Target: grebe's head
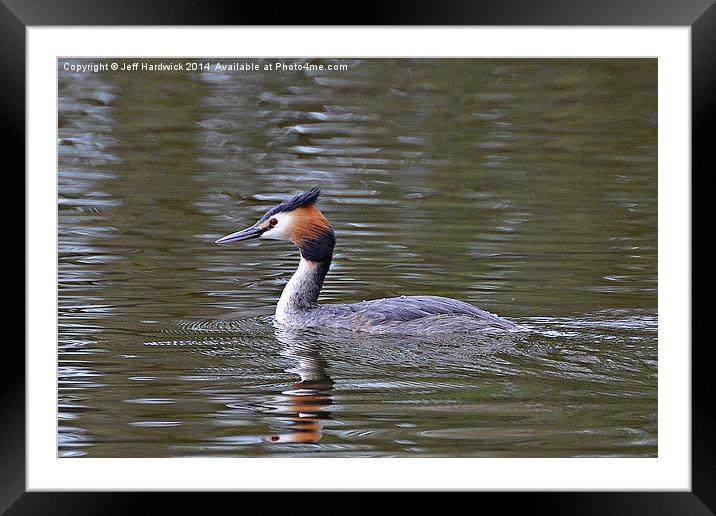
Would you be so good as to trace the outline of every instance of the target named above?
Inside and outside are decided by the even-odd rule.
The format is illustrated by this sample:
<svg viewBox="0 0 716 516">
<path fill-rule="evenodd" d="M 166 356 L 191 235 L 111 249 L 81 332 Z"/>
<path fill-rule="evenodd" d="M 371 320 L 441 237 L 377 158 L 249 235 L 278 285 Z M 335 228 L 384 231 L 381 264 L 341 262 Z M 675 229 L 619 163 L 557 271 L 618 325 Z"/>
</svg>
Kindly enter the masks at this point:
<svg viewBox="0 0 716 516">
<path fill-rule="evenodd" d="M 323 261 L 330 258 L 335 244 L 335 238 L 333 230 L 328 221 L 315 204 L 320 194 L 320 189 L 314 187 L 309 191 L 300 193 L 269 210 L 253 225 L 243 230 L 225 236 L 215 241 L 219 244 L 232 243 L 257 238 L 291 241 L 298 246 L 304 258 L 314 261 Z"/>
</svg>

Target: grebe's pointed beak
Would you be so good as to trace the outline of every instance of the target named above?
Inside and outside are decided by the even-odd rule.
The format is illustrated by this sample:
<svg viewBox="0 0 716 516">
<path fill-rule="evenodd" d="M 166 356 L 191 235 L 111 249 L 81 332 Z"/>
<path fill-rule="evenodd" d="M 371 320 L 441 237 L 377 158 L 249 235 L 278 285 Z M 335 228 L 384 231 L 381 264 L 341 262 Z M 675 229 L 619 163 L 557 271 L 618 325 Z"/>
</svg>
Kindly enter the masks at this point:
<svg viewBox="0 0 716 516">
<path fill-rule="evenodd" d="M 231 243 L 257 238 L 266 231 L 266 228 L 262 228 L 255 225 L 246 229 L 236 232 L 232 233 L 221 238 L 215 241 L 216 244 L 226 244 Z"/>
</svg>

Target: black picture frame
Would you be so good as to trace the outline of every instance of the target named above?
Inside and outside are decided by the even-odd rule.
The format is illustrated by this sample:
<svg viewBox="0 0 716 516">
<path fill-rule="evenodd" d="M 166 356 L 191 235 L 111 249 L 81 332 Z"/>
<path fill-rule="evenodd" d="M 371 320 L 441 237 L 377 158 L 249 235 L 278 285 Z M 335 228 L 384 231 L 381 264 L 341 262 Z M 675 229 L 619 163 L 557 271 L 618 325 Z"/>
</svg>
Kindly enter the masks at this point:
<svg viewBox="0 0 716 516">
<path fill-rule="evenodd" d="M 710 131 L 716 119 L 716 7 L 713 0 L 569 0 L 502 0 L 498 2 L 453 0 L 387 3 L 365 2 L 344 5 L 337 11 L 335 3 L 288 4 L 246 3 L 224 0 L 193 2 L 189 0 L 144 0 L 140 2 L 118 2 L 110 0 L 0 0 L 0 56 L 2 141 L 5 159 L 17 156 L 17 169 L 25 166 L 25 31 L 28 26 L 205 25 L 420 25 L 691 26 L 692 55 L 692 169 L 707 173 L 714 168 L 706 165 Z M 715 447 L 713 409 L 714 388 L 710 381 L 707 340 L 691 347 L 692 365 L 692 488 L 691 492 L 473 493 L 466 495 L 498 503 L 501 511 L 519 508 L 542 514 L 713 514 L 716 509 Z M 25 369 L 8 367 L 0 378 L 3 411 L 0 445 L 0 511 L 9 514 L 110 514 L 143 513 L 149 502 L 160 502 L 164 510 L 202 511 L 235 494 L 133 493 L 25 492 Z M 9 338 L 4 349 L 7 364 L 25 364 L 24 350 Z M 362 512 L 376 508 L 352 492 L 342 503 Z M 262 502 L 255 494 L 242 493 L 243 503 Z M 310 501 L 307 494 L 293 495 L 291 505 Z M 413 494 L 411 500 L 421 502 L 422 494 Z M 685 351 L 692 344 L 683 342 Z"/>
</svg>

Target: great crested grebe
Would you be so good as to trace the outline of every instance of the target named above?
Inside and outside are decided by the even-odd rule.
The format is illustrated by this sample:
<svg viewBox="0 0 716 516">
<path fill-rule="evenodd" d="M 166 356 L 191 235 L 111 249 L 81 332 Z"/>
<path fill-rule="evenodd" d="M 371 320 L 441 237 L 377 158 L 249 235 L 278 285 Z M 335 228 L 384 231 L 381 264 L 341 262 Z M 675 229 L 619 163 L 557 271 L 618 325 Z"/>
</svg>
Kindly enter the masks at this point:
<svg viewBox="0 0 716 516">
<path fill-rule="evenodd" d="M 331 263 L 335 242 L 335 234 L 327 219 L 315 205 L 321 192 L 316 188 L 300 193 L 269 210 L 253 225 L 246 229 L 221 237 L 215 243 L 224 244 L 259 238 L 291 241 L 300 249 L 300 264 L 284 288 L 277 305 L 275 315 L 277 322 L 290 327 L 327 327 L 374 332 L 404 332 L 408 333 L 438 331 L 515 331 L 521 329 L 518 325 L 459 300 L 436 296 L 404 296 L 380 299 L 349 304 L 318 304 L 317 300 Z"/>
</svg>

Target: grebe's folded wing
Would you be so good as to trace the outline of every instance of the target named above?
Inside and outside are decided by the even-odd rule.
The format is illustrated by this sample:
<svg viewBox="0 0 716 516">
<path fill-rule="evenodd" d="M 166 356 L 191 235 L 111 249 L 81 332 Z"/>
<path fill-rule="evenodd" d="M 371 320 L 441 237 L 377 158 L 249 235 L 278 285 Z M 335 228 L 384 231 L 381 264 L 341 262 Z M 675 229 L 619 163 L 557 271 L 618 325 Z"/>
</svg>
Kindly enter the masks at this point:
<svg viewBox="0 0 716 516">
<path fill-rule="evenodd" d="M 454 299 L 436 296 L 402 296 L 400 297 L 380 299 L 347 305 L 355 318 L 366 322 L 370 321 L 376 323 L 407 322 L 430 316 L 453 315 L 469 316 L 479 320 L 487 325 L 505 329 L 518 329 L 515 324 L 465 302 Z"/>
</svg>

